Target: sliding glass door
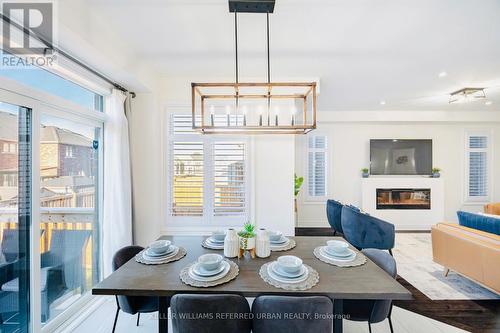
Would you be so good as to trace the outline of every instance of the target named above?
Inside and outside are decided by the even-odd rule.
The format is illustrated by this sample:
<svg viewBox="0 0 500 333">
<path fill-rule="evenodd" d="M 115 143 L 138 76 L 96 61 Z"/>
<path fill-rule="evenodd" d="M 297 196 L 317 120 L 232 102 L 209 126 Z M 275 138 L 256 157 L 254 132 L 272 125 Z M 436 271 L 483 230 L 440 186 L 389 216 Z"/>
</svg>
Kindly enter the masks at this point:
<svg viewBox="0 0 500 333">
<path fill-rule="evenodd" d="M 56 317 L 80 299 L 99 279 L 100 274 L 99 253 L 98 192 L 100 127 L 91 126 L 42 113 L 40 131 L 40 228 L 43 233 L 40 244 L 41 256 L 41 323 L 47 322 Z"/>
<path fill-rule="evenodd" d="M 0 250 L 0 324 L 1 332 L 28 332 L 30 316 L 30 283 L 31 279 L 30 260 L 32 254 L 30 237 L 32 225 L 31 210 L 32 133 L 31 129 L 32 123 L 31 119 L 32 111 L 28 108 L 6 103 L 0 102 Z"/>
</svg>

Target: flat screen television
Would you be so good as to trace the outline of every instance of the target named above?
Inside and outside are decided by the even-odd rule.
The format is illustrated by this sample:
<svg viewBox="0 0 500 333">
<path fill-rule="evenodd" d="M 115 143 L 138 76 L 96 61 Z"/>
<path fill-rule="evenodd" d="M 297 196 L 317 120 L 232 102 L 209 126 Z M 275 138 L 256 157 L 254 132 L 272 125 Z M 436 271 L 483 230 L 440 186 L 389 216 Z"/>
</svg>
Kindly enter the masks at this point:
<svg viewBox="0 0 500 333">
<path fill-rule="evenodd" d="M 430 175 L 432 172 L 432 139 L 372 139 L 370 142 L 370 174 L 375 175 Z"/>
</svg>

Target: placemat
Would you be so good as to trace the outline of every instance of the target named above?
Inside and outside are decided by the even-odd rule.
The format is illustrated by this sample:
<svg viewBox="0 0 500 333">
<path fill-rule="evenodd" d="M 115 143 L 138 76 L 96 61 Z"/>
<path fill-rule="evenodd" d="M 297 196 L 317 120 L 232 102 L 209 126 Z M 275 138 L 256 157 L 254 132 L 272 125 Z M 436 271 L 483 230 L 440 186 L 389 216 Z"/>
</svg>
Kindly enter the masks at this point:
<svg viewBox="0 0 500 333">
<path fill-rule="evenodd" d="M 289 238 L 289 243 L 284 246 L 273 246 L 272 243 L 270 247 L 271 251 L 276 252 L 285 251 L 293 249 L 296 245 L 296 243 L 294 239 Z"/>
<path fill-rule="evenodd" d="M 187 253 L 187 252 L 183 247 L 179 247 L 177 254 L 171 257 L 168 257 L 163 260 L 159 261 L 152 261 L 148 260 L 143 257 L 143 252 L 147 249 L 145 249 L 140 252 L 135 256 L 135 260 L 140 263 L 148 265 L 155 265 L 164 264 L 175 261 L 179 260 L 184 257 Z"/>
<path fill-rule="evenodd" d="M 323 246 L 321 246 L 314 248 L 313 253 L 317 259 L 326 263 L 340 267 L 351 267 L 360 266 L 366 263 L 366 259 L 365 255 L 360 252 L 356 252 L 356 256 L 354 260 L 350 261 L 341 261 L 335 260 L 325 257 L 320 253 L 320 248 Z"/>
<path fill-rule="evenodd" d="M 201 243 L 202 247 L 209 249 L 218 250 L 224 250 L 224 245 L 221 246 L 223 247 L 219 247 L 208 244 L 207 241 L 208 238 L 206 239 Z"/>
<path fill-rule="evenodd" d="M 304 264 L 304 266 L 308 269 L 309 273 L 308 278 L 304 281 L 297 283 L 285 283 L 274 280 L 268 273 L 268 266 L 274 262 L 269 262 L 262 265 L 260 269 L 259 274 L 264 281 L 273 286 L 279 288 L 287 290 L 306 290 L 310 289 L 316 285 L 319 281 L 319 273 L 311 267 Z"/>
<path fill-rule="evenodd" d="M 192 265 L 196 264 L 196 262 L 193 262 L 187 266 L 182 269 L 180 273 L 180 277 L 181 281 L 190 286 L 202 288 L 206 288 L 215 286 L 223 284 L 229 282 L 237 277 L 239 273 L 239 269 L 238 265 L 230 260 L 224 260 L 230 264 L 230 269 L 228 273 L 223 277 L 218 280 L 209 282 L 201 281 L 196 280 L 190 277 L 188 271 Z"/>
</svg>

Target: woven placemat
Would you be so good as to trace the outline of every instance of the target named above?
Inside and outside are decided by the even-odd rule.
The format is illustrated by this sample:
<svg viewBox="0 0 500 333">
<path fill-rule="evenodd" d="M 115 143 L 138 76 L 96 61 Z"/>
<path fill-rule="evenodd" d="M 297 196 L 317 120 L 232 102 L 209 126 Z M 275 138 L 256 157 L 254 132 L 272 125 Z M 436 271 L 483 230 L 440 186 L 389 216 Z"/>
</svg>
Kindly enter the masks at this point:
<svg viewBox="0 0 500 333">
<path fill-rule="evenodd" d="M 194 279 L 189 276 L 189 270 L 192 265 L 196 264 L 196 262 L 193 262 L 187 266 L 182 269 L 180 273 L 180 277 L 181 281 L 190 286 L 202 288 L 206 288 L 215 286 L 223 284 L 229 282 L 234 279 L 239 275 L 239 268 L 237 264 L 229 260 L 224 260 L 230 264 L 230 269 L 228 273 L 223 277 L 215 281 L 206 282 L 204 281 L 199 281 Z"/>
<path fill-rule="evenodd" d="M 135 256 L 135 260 L 140 263 L 148 265 L 154 265 L 165 264 L 171 262 L 176 261 L 184 257 L 187 253 L 187 252 L 183 247 L 179 247 L 177 254 L 171 257 L 168 257 L 163 260 L 157 261 L 151 261 L 144 258 L 143 253 L 146 249 L 145 249 L 140 252 Z"/>
<path fill-rule="evenodd" d="M 207 242 L 208 237 L 207 239 L 206 239 L 201 243 L 202 247 L 209 249 L 218 250 L 224 250 L 224 245 L 220 246 L 214 246 L 207 243 Z"/>
<path fill-rule="evenodd" d="M 285 251 L 293 249 L 296 245 L 296 243 L 294 239 L 289 238 L 289 243 L 283 246 L 275 246 L 271 245 L 270 247 L 271 251 L 276 252 Z"/>
<path fill-rule="evenodd" d="M 319 246 L 321 247 L 317 247 L 313 250 L 313 254 L 317 257 L 316 258 L 326 263 L 340 267 L 351 267 L 360 266 L 366 263 L 367 259 L 366 259 L 365 255 L 360 252 L 357 252 L 356 255 L 355 259 L 351 261 L 346 261 L 336 260 L 329 258 L 326 257 L 321 254 L 320 249 L 324 246 Z"/>
<path fill-rule="evenodd" d="M 268 273 L 268 266 L 274 262 L 270 262 L 262 265 L 260 269 L 259 274 L 264 281 L 273 286 L 279 288 L 286 290 L 290 290 L 301 291 L 310 289 L 316 285 L 319 281 L 319 273 L 311 267 L 305 264 L 304 265 L 308 270 L 309 274 L 308 278 L 304 281 L 297 283 L 285 283 L 278 281 L 274 280 Z"/>
</svg>

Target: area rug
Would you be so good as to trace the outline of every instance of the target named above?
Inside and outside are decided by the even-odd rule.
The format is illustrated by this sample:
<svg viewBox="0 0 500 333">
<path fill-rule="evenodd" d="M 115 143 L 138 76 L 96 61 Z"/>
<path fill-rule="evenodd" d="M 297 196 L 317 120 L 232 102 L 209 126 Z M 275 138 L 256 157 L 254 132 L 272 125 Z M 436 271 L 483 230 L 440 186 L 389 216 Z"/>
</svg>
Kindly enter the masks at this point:
<svg viewBox="0 0 500 333">
<path fill-rule="evenodd" d="M 443 267 L 432 260 L 432 252 L 431 237 L 430 233 L 397 233 L 395 249 L 393 251 L 397 264 L 398 274 L 432 300 L 478 300 L 495 299 L 500 300 L 499 296 L 474 282 L 452 271 L 445 277 L 443 273 Z"/>
</svg>

